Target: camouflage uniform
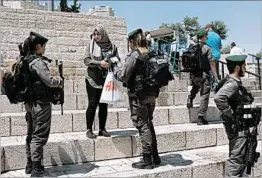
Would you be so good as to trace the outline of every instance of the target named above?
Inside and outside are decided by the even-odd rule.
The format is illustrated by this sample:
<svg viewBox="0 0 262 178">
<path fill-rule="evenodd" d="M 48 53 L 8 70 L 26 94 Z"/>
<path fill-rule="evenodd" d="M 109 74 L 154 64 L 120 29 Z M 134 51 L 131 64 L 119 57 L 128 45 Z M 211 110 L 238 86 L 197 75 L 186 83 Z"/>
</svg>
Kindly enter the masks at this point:
<svg viewBox="0 0 262 178">
<path fill-rule="evenodd" d="M 142 147 L 143 161 L 138 163 L 133 164 L 133 167 L 144 169 L 153 169 L 153 163 L 157 165 L 161 162 L 160 158 L 158 154 L 156 136 L 154 128 L 152 121 L 153 117 L 153 113 L 155 108 L 155 100 L 158 93 L 154 92 L 148 94 L 141 97 L 137 97 L 134 93 L 132 89 L 131 89 L 134 84 L 135 80 L 134 79 L 136 75 L 136 70 L 139 65 L 138 60 L 139 53 L 136 51 L 132 51 L 127 55 L 124 66 L 120 69 L 114 68 L 115 77 L 119 80 L 125 84 L 127 84 L 131 117 L 134 126 L 138 129 L 141 139 Z M 140 29 L 129 34 L 129 38 L 131 38 L 138 33 Z M 153 162 L 152 161 L 152 155 L 153 157 Z"/>
<path fill-rule="evenodd" d="M 247 151 L 247 135 L 249 131 L 248 129 L 240 124 L 240 127 L 236 127 L 236 124 L 234 119 L 234 115 L 237 109 L 241 102 L 242 94 L 240 87 L 242 87 L 242 83 L 240 79 L 233 76 L 234 75 L 229 75 L 223 86 L 219 90 L 214 97 L 214 100 L 219 110 L 221 111 L 221 115 L 223 122 L 229 141 L 229 159 L 227 160 L 227 164 L 228 168 L 226 172 L 227 176 L 234 176 L 239 177 L 244 176 L 244 172 L 246 167 L 245 162 Z M 228 56 L 227 60 L 237 61 L 238 58 L 229 58 Z M 245 57 L 241 59 L 245 61 Z"/>
<path fill-rule="evenodd" d="M 206 72 L 199 71 L 201 72 L 196 72 L 192 73 L 192 78 L 191 80 L 192 84 L 192 88 L 188 97 L 187 103 L 187 107 L 189 108 L 193 107 L 193 100 L 195 99 L 196 95 L 199 91 L 200 89 L 200 105 L 198 113 L 198 120 L 197 124 L 200 125 L 204 124 L 208 124 L 207 120 L 205 119 L 206 117 L 206 113 L 208 108 L 209 100 L 210 93 L 212 84 L 212 76 L 210 71 L 204 71 Z M 211 53 L 211 48 L 207 46 L 204 42 L 200 42 L 201 50 L 202 54 L 201 56 L 201 60 L 209 60 L 207 61 L 213 60 L 212 51 Z M 197 36 L 202 37 L 201 35 L 205 35 L 203 34 Z M 209 66 L 210 70 L 212 69 Z"/>
<path fill-rule="evenodd" d="M 26 142 L 27 142 L 27 154 L 31 154 L 32 168 L 32 177 L 37 176 L 44 176 L 43 167 L 41 164 L 43 157 L 43 147 L 46 143 L 49 137 L 50 129 L 51 125 L 52 107 L 51 100 L 49 92 L 51 88 L 60 87 L 64 84 L 60 77 L 55 77 L 51 76 L 46 60 L 40 56 L 33 52 L 24 59 L 29 62 L 29 67 L 32 90 L 33 95 L 35 96 L 31 104 L 29 101 L 26 105 L 26 110 L 27 112 L 26 117 L 28 124 L 28 128 L 27 132 L 28 134 Z M 36 44 L 40 44 L 49 40 L 44 37 L 31 31 L 30 36 L 34 39 Z M 30 150 L 29 147 L 29 141 L 30 143 Z"/>
</svg>

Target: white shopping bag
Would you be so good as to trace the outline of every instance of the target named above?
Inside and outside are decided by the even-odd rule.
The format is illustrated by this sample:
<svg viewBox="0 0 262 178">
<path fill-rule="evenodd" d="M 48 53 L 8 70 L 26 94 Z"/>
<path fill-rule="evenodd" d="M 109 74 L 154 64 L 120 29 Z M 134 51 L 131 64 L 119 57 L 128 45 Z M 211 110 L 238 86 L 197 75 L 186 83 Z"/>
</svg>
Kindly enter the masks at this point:
<svg viewBox="0 0 262 178">
<path fill-rule="evenodd" d="M 109 103 L 113 102 L 120 101 L 120 96 L 119 83 L 114 77 L 114 75 L 112 71 L 109 71 L 106 78 L 102 92 L 100 100 L 100 103 Z"/>
</svg>

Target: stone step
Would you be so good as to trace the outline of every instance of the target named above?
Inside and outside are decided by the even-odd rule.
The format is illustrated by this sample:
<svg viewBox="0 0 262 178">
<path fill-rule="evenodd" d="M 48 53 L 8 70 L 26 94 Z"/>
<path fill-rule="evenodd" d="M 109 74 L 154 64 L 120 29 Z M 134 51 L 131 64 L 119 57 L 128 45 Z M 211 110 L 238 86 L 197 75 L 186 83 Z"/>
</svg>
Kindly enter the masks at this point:
<svg viewBox="0 0 262 178">
<path fill-rule="evenodd" d="M 197 121 L 197 114 L 199 106 L 196 105 L 194 108 L 189 109 L 184 106 L 156 107 L 154 114 L 154 120 L 153 118 L 154 125 L 159 126 L 163 125 L 176 124 L 195 122 Z M 52 118 L 51 133 L 76 132 L 86 131 L 86 110 L 65 110 L 63 115 L 61 115 L 60 111 L 52 111 Z M 24 112 L 20 113 L 3 113 L 1 116 L 0 121 L 2 128 L 0 133 L 2 137 L 15 136 L 26 135 L 27 126 L 25 119 L 25 113 Z M 108 129 L 121 129 L 134 127 L 130 118 L 130 111 L 126 108 L 110 108 L 108 111 L 108 115 L 106 127 Z M 219 110 L 214 106 L 210 105 L 207 112 L 207 117 L 208 121 L 220 121 Z M 94 121 L 93 129 L 98 131 L 99 127 L 98 113 L 96 113 L 96 117 Z"/>
<path fill-rule="evenodd" d="M 99 137 L 96 139 L 86 139 L 86 132 L 64 133 L 60 133 L 50 134 L 50 136 L 44 152 L 44 165 L 51 165 L 68 164 L 104 160 L 120 158 L 132 157 L 140 155 L 141 151 L 141 147 L 137 129 L 133 128 L 128 129 L 122 129 L 110 130 L 112 137 Z M 155 127 L 158 143 L 158 148 L 160 153 L 199 148 L 227 144 L 227 138 L 222 124 L 217 123 L 203 126 L 198 126 L 195 124 L 189 123 L 187 124 L 182 124 L 159 126 Z M 0 159 L 4 161 L 4 171 L 24 168 L 26 160 L 25 147 L 25 140 L 26 136 L 10 136 L 10 137 L 1 137 L 1 151 L 4 159 Z"/>
<path fill-rule="evenodd" d="M 159 167 L 157 167 L 151 170 L 142 170 L 136 169 L 131 166 L 134 162 L 140 161 L 141 158 L 138 157 L 99 161 L 80 164 L 74 164 L 59 166 L 46 166 L 46 171 L 50 172 L 50 176 L 59 177 L 225 177 L 225 173 L 227 168 L 226 160 L 228 157 L 228 145 L 224 145 L 220 146 L 216 146 L 182 151 L 172 152 L 160 154 L 161 159 L 162 161 Z M 24 169 L 19 169 L 21 170 L 9 171 L 2 174 L 1 177 L 29 177 L 29 174 L 26 175 Z M 262 177 L 262 158 L 260 157 L 254 168 L 254 177 Z M 258 143 L 257 151 L 262 151 L 258 148 L 261 148 L 261 140 Z"/>
<path fill-rule="evenodd" d="M 159 96 L 156 101 L 156 106 L 171 106 L 186 105 L 187 99 L 189 93 L 188 91 L 184 91 L 180 92 L 179 91 L 175 92 L 160 92 Z M 85 92 L 83 93 L 68 93 L 70 94 L 65 93 L 64 111 L 65 110 L 82 110 L 87 108 L 88 106 L 88 100 L 87 93 Z M 18 104 L 10 104 L 9 100 L 8 99 L 5 95 L 1 95 L 0 98 L 1 98 L 0 103 L 2 106 L 6 106 L 1 108 L 1 113 L 15 113 L 25 111 L 24 105 L 22 103 Z M 109 108 L 126 108 L 129 106 L 127 93 L 121 92 L 120 91 L 120 95 L 121 101 L 116 102 L 112 103 L 109 104 Z M 252 91 L 253 94 L 255 98 L 255 103 L 261 103 L 261 91 Z M 199 104 L 200 102 L 200 94 L 198 94 L 194 100 L 194 104 Z M 214 94 L 215 93 L 211 92 L 210 97 L 209 104 L 214 104 L 214 100 L 213 99 Z M 52 110 L 57 111 L 61 109 L 61 105 L 53 105 Z"/>
</svg>

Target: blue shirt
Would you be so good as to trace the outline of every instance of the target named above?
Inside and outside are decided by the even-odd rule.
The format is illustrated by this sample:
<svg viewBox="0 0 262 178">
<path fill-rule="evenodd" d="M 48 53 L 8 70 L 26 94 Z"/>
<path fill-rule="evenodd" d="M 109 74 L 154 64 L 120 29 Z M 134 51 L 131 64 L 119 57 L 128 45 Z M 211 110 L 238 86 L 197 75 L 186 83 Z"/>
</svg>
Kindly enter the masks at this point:
<svg viewBox="0 0 262 178">
<path fill-rule="evenodd" d="M 212 30 L 208 32 L 208 38 L 206 43 L 212 50 L 212 54 L 215 60 L 219 60 L 221 56 L 220 49 L 222 45 L 221 41 L 221 37 L 216 33 Z"/>
</svg>

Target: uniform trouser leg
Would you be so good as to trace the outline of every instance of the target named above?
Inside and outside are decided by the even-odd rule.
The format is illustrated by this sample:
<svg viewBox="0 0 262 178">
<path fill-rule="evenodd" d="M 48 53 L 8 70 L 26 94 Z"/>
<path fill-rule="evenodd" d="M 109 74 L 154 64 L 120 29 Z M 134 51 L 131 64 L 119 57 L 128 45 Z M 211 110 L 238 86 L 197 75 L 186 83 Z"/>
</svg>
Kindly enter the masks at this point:
<svg viewBox="0 0 262 178">
<path fill-rule="evenodd" d="M 229 141 L 229 158 L 227 161 L 227 165 L 226 176 L 233 177 L 231 176 L 242 177 L 245 173 L 246 165 L 245 165 L 247 150 L 247 131 L 242 131 L 236 132 L 231 129 L 230 126 L 226 125 L 225 126 L 226 131 Z"/>
<path fill-rule="evenodd" d="M 34 126 L 34 130 L 32 136 L 32 140 L 30 145 L 31 153 L 31 158 L 33 162 L 41 162 L 43 153 L 43 148 L 44 146 L 47 142 L 49 137 L 51 124 L 52 108 L 51 103 L 42 104 L 38 103 L 35 104 L 37 105 L 33 105 L 32 110 Z"/>
<path fill-rule="evenodd" d="M 153 115 L 155 108 L 155 103 L 151 102 L 152 103 L 147 104 L 149 119 L 149 128 L 151 132 L 152 138 L 152 151 L 153 157 L 158 156 L 158 151 L 157 144 L 156 135 L 153 123 Z"/>
<path fill-rule="evenodd" d="M 25 104 L 25 108 L 26 112 L 25 116 L 27 125 L 27 130 L 26 145 L 26 152 L 27 158 L 31 160 L 31 156 L 30 145 L 32 139 L 32 135 L 34 130 L 33 124 L 32 113 L 32 105 L 30 104 Z"/>
<path fill-rule="evenodd" d="M 194 82 L 192 78 L 192 88 L 190 92 L 189 99 L 192 101 L 195 99 L 196 95 L 198 92 L 200 88 L 200 86 L 199 86 L 195 83 Z"/>
<path fill-rule="evenodd" d="M 204 82 L 201 86 L 200 91 L 200 105 L 199 109 L 198 116 L 205 116 L 208 108 L 209 100 L 210 93 L 211 89 L 211 80 L 208 78 L 206 78 Z"/>
<path fill-rule="evenodd" d="M 138 130 L 140 137 L 141 137 L 142 151 L 143 154 L 152 154 L 152 147 L 153 141 L 152 132 L 150 128 L 150 124 L 152 127 L 152 122 L 149 118 L 148 106 L 146 104 L 142 103 L 136 98 L 129 98 L 131 114 L 131 118 L 133 122 L 133 124 Z"/>
</svg>

